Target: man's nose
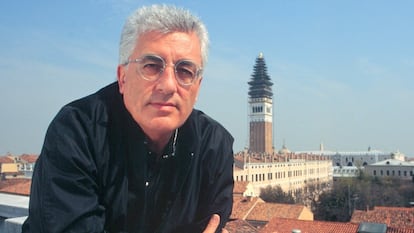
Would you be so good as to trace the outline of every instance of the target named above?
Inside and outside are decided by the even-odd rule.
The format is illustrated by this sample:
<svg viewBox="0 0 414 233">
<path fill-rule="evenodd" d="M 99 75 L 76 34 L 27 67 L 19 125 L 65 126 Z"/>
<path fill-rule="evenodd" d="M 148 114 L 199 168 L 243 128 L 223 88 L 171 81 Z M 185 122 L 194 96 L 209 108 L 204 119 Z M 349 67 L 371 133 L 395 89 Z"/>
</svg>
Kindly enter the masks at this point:
<svg viewBox="0 0 414 233">
<path fill-rule="evenodd" d="M 175 71 L 174 66 L 166 66 L 163 71 L 163 72 L 160 73 L 160 76 L 158 80 L 157 81 L 157 90 L 167 93 L 175 92 L 177 88 L 177 83 L 178 85 L 175 75 L 176 75 Z"/>
</svg>

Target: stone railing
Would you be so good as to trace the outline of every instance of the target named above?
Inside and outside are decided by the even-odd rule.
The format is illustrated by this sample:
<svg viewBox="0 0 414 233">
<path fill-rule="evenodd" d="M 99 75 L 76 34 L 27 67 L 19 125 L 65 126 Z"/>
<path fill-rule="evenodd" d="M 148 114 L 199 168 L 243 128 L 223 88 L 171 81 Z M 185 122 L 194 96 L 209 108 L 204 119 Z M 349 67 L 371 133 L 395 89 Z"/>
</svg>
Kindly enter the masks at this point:
<svg viewBox="0 0 414 233">
<path fill-rule="evenodd" d="M 25 196 L 10 194 L 0 193 L 0 232 L 11 233 L 21 233 L 21 227 L 23 223 L 27 217 L 28 213 L 29 197 Z"/>
</svg>

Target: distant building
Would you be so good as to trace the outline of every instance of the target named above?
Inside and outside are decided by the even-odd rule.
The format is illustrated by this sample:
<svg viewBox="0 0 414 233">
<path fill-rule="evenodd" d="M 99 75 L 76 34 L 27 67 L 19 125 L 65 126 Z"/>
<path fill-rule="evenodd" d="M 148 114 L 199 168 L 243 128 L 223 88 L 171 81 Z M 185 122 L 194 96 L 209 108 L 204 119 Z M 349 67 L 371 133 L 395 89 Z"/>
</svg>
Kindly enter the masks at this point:
<svg viewBox="0 0 414 233">
<path fill-rule="evenodd" d="M 4 156 L 0 156 L 0 172 L 1 176 L 3 179 L 10 178 L 31 178 L 32 176 L 35 163 L 38 157 L 37 155 L 33 155 L 25 154 L 19 156 L 8 154 Z"/>
<path fill-rule="evenodd" d="M 1 179 L 4 179 L 12 177 L 16 177 L 19 175 L 18 164 L 13 156 L 8 155 L 6 156 L 0 156 L 0 169 Z"/>
<path fill-rule="evenodd" d="M 31 178 L 33 174 L 35 164 L 38 158 L 38 155 L 24 154 L 20 156 L 20 162 L 19 171 L 24 173 L 24 176 L 27 178 Z"/>
<path fill-rule="evenodd" d="M 332 159 L 333 166 L 341 167 L 347 166 L 364 167 L 367 165 L 379 162 L 388 159 L 395 159 L 405 161 L 405 155 L 399 151 L 395 152 L 384 152 L 377 150 L 373 150 L 369 147 L 367 151 L 330 151 L 324 150 L 323 144 L 320 145 L 320 150 L 316 151 L 299 151 L 294 153 L 299 154 L 305 153 L 328 156 Z"/>
<path fill-rule="evenodd" d="M 333 177 L 335 181 L 335 178 L 345 178 L 356 177 L 360 174 L 360 170 L 363 168 L 359 168 L 355 166 L 333 166 Z"/>
<path fill-rule="evenodd" d="M 395 159 L 388 159 L 383 161 L 382 161 L 372 164 L 365 166 L 364 172 L 369 175 L 379 177 L 391 177 L 408 180 L 413 180 L 414 182 L 414 163 L 412 162 L 407 162 Z"/>
<path fill-rule="evenodd" d="M 273 115 L 272 111 L 273 106 L 272 99 L 273 93 L 271 88 L 273 84 L 267 72 L 266 64 L 262 53 L 260 53 L 256 60 L 256 62 L 252 76 L 251 81 L 248 82 L 249 86 L 249 92 L 248 90 L 249 100 L 250 133 L 249 136 L 249 152 L 256 153 L 262 153 L 273 154 L 273 126 L 272 121 Z"/>
<path fill-rule="evenodd" d="M 242 152 L 235 155 L 234 178 L 235 181 L 246 181 L 250 183 L 249 192 L 256 196 L 260 195 L 260 189 L 269 185 L 272 186 L 280 186 L 284 192 L 308 191 L 304 189 L 309 185 L 314 185 L 316 189 L 320 190 L 329 187 L 332 182 L 332 162 L 326 156 L 302 154 L 298 155 L 292 153 L 286 154 L 273 154 L 269 155 L 257 154 L 253 154 L 245 152 Z"/>
</svg>

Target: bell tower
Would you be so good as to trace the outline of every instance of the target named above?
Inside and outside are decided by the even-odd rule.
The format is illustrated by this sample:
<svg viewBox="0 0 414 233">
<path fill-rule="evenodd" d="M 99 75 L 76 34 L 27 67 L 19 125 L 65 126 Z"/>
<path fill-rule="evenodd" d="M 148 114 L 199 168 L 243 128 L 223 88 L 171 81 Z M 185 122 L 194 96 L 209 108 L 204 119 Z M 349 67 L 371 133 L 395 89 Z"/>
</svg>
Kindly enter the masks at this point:
<svg viewBox="0 0 414 233">
<path fill-rule="evenodd" d="M 256 64 L 254 65 L 252 77 L 248 83 L 249 87 L 248 95 L 250 127 L 249 144 L 249 151 L 256 153 L 273 153 L 273 130 L 272 121 L 273 117 L 272 108 L 272 98 L 273 94 L 272 89 L 273 84 L 267 72 L 266 64 L 262 52 L 256 59 Z"/>
</svg>

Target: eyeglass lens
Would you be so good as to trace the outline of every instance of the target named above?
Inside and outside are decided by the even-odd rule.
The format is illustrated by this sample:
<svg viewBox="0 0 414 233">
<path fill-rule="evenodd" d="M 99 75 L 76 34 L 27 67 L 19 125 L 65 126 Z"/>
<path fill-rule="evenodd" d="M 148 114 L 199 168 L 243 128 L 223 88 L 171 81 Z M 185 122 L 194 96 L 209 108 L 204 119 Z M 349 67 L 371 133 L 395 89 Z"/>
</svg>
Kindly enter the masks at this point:
<svg viewBox="0 0 414 233">
<path fill-rule="evenodd" d="M 149 55 L 141 58 L 139 62 L 138 61 L 137 72 L 145 79 L 150 81 L 154 81 L 158 79 L 160 74 L 163 72 L 166 66 L 165 61 L 160 57 Z M 174 66 L 174 68 L 177 80 L 182 84 L 186 85 L 191 84 L 196 77 L 197 73 L 197 66 L 190 61 L 184 60 L 179 60 Z"/>
</svg>

